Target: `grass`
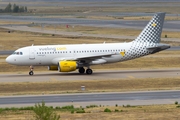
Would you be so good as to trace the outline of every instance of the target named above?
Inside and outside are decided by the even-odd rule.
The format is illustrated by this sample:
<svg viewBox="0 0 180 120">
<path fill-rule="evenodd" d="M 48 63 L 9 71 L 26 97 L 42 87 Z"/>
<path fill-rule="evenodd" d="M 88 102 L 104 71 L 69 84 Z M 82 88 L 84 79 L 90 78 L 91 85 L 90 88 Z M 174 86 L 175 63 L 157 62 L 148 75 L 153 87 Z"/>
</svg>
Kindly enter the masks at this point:
<svg viewBox="0 0 180 120">
<path fill-rule="evenodd" d="M 73 32 L 79 32 L 89 34 L 105 34 L 114 35 L 131 36 L 138 36 L 142 30 L 131 29 L 125 28 L 113 28 L 99 27 L 83 26 L 78 25 L 74 26 L 71 26 L 70 24 L 69 28 L 65 28 L 67 27 L 64 25 L 57 25 L 56 27 L 56 31 L 60 31 Z M 168 37 L 169 38 L 180 38 L 180 32 L 170 31 L 163 31 L 161 37 L 164 38 L 166 34 Z M 44 27 L 44 29 L 48 29 L 55 30 L 55 27 L 51 25 L 48 25 Z M 38 27 L 40 27 L 39 25 Z"/>
<path fill-rule="evenodd" d="M 84 85 L 86 86 L 86 90 L 82 92 L 85 92 L 103 92 L 122 91 L 129 91 L 148 90 L 159 90 L 180 89 L 180 78 L 178 77 L 176 78 L 144 78 L 116 79 L 98 80 L 89 80 L 83 81 L 85 80 L 67 81 L 53 81 L 33 82 L 21 82 L 15 83 L 11 82 L 7 83 L 1 83 L 0 86 L 0 95 L 9 95 L 28 94 L 48 94 L 67 93 L 76 93 L 80 92 L 81 94 L 81 86 Z"/>
<path fill-rule="evenodd" d="M 30 22 L 25 22 L 13 21 L 6 21 L 0 20 L 0 25 L 5 25 L 3 24 L 7 25 L 7 24 L 9 25 L 14 24 L 12 25 L 16 24 L 20 24 L 18 25 L 25 24 L 30 24 Z"/>
<path fill-rule="evenodd" d="M 106 43 L 115 42 L 126 42 L 133 41 L 125 38 L 127 37 L 124 37 L 124 39 L 116 39 L 92 37 L 83 37 L 69 36 L 57 35 L 53 36 L 50 34 L 32 33 L 28 32 L 16 31 L 11 31 L 11 33 L 8 33 L 9 30 L 0 28 L 0 35 L 1 37 L 0 42 L 1 42 L 0 46 L 0 50 L 15 50 L 21 47 L 27 46 L 31 46 L 32 44 L 37 45 L 45 45 L 50 44 L 48 45 L 63 44 L 74 44 L 93 43 L 104 43 L 102 42 L 106 41 Z M 141 30 L 130 29 L 112 28 L 105 28 L 91 27 L 79 26 L 75 26 L 73 29 L 71 25 L 70 28 L 66 29 L 65 26 L 57 26 L 56 30 L 58 31 L 75 32 L 73 31 L 87 34 L 99 34 L 104 35 L 104 34 L 112 36 L 114 35 L 131 36 L 138 36 Z M 180 32 L 173 32 L 163 31 L 162 36 L 162 38 L 164 38 L 166 34 L 168 38 L 180 38 Z M 171 45 L 176 46 L 180 45 L 180 41 L 162 41 Z M 54 26 L 47 26 L 43 29 L 54 29 Z"/>
<path fill-rule="evenodd" d="M 123 39 L 113 39 L 107 38 L 87 37 L 65 36 L 61 35 L 57 35 L 53 36 L 50 34 L 45 34 L 28 32 L 16 31 L 11 31 L 11 33 L 8 33 L 9 30 L 0 28 L 0 37 L 1 35 L 0 44 L 0 50 L 15 50 L 21 47 L 28 46 L 33 45 L 31 44 L 38 45 L 44 45 L 51 44 L 49 45 L 56 44 L 73 44 L 92 43 L 102 43 L 105 41 L 107 42 L 105 43 L 114 42 L 128 42 L 133 40 L 126 39 L 126 37 Z M 73 32 L 77 32 L 89 34 L 98 34 L 105 35 L 103 34 L 114 36 L 112 35 L 132 36 L 138 36 L 141 30 L 130 29 L 114 28 L 107 28 L 93 27 L 79 26 L 75 26 L 73 29 L 71 25 L 70 28 L 67 29 L 65 26 L 61 25 L 59 26 L 57 26 L 56 30 L 59 31 Z M 180 32 L 175 32 L 163 31 L 162 36 L 163 37 L 165 37 L 166 34 L 168 38 L 180 38 Z M 178 41 L 164 41 L 164 43 L 167 43 L 171 45 L 176 46 L 180 45 L 180 42 Z M 43 29 L 54 29 L 54 26 L 47 26 Z"/>
<path fill-rule="evenodd" d="M 120 13 L 127 12 L 137 12 L 141 13 L 143 12 L 150 13 L 160 11 L 164 11 L 164 12 L 177 14 L 177 11 L 180 11 L 179 5 L 180 3 L 178 2 L 136 2 L 115 2 L 117 3 L 111 2 L 103 2 L 103 4 L 110 5 L 105 7 L 101 6 L 102 3 L 98 2 L 78 2 L 80 1 L 74 2 L 57 2 L 57 6 L 55 5 L 52 6 L 52 5 L 53 4 L 49 2 L 32 2 L 25 1 L 27 2 L 20 2 L 17 4 L 26 4 L 28 5 L 28 9 L 36 9 L 36 11 L 32 13 L 38 14 L 42 14 L 49 15 L 47 14 L 68 15 L 66 16 L 73 15 L 77 15 L 81 13 L 81 14 L 86 15 L 86 12 L 91 11 L 93 12 L 91 13 L 99 13 L 116 12 Z M 10 2 L 2 1 L 1 4 L 4 4 L 6 5 Z M 62 6 L 64 3 L 68 5 L 66 6 Z M 84 6 L 84 4 L 87 5 L 91 5 L 89 6 Z M 56 5 L 56 2 L 52 3 Z M 3 7 L 0 8 L 4 9 Z M 33 5 L 36 4 L 36 6 Z M 100 4 L 100 6 L 97 5 Z M 120 8 L 119 6 L 120 4 Z"/>
<path fill-rule="evenodd" d="M 54 36 L 46 34 L 32 33 L 26 32 L 14 31 L 10 33 L 8 33 L 6 29 L 0 29 L 0 34 L 1 38 L 0 40 L 1 44 L 0 46 L 0 50 L 15 50 L 21 47 L 27 46 L 31 46 L 32 44 L 37 45 L 45 45 L 50 44 L 48 45 L 63 44 L 71 44 L 94 43 L 103 43 L 104 41 L 108 42 L 112 42 L 125 41 L 125 40 L 112 39 L 104 38 L 98 38 L 84 37 L 80 37 L 64 36 L 56 35 Z"/>
<path fill-rule="evenodd" d="M 128 120 L 144 119 L 149 120 L 154 120 L 158 119 L 163 120 L 167 120 L 172 119 L 170 120 L 175 120 L 179 119 L 180 113 L 180 108 L 177 107 L 177 105 L 169 104 L 167 105 L 156 105 L 140 106 L 126 107 L 120 106 L 116 107 L 110 106 L 99 107 L 91 108 L 85 108 L 82 110 L 81 111 L 82 113 L 73 112 L 67 111 L 55 110 L 56 113 L 60 115 L 62 120 L 72 120 L 76 119 L 91 120 L 97 120 L 101 119 L 106 120 L 121 120 L 119 119 Z M 32 110 L 19 110 L 15 111 L 7 110 L 9 111 L 4 111 L 0 113 L 0 120 L 5 120 L 3 119 L 10 120 L 16 120 L 14 119 L 21 120 L 26 120 L 28 119 L 26 118 L 33 119 L 34 114 Z M 105 108 L 106 110 L 110 110 L 112 112 L 104 112 Z"/>
</svg>

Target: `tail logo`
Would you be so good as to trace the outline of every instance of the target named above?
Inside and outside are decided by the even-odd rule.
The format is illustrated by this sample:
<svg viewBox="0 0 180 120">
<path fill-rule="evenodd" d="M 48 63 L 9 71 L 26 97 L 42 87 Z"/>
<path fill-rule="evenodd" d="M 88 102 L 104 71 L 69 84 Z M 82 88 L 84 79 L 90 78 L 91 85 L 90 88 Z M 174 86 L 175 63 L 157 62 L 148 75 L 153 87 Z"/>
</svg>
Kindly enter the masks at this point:
<svg viewBox="0 0 180 120">
<path fill-rule="evenodd" d="M 158 24 L 154 23 L 152 25 L 153 27 L 157 27 L 155 26 Z"/>
<path fill-rule="evenodd" d="M 120 53 L 124 58 L 125 54 L 125 51 L 123 51 L 121 52 Z"/>
</svg>

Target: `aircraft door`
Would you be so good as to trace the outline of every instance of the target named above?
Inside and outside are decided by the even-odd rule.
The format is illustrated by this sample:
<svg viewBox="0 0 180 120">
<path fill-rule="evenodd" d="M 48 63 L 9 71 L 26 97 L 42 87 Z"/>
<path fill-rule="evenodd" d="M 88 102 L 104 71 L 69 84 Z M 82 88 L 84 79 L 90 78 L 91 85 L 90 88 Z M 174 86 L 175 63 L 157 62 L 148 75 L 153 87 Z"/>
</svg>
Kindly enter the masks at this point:
<svg viewBox="0 0 180 120">
<path fill-rule="evenodd" d="M 32 46 L 29 50 L 29 59 L 35 59 L 35 51 L 33 47 Z"/>
</svg>

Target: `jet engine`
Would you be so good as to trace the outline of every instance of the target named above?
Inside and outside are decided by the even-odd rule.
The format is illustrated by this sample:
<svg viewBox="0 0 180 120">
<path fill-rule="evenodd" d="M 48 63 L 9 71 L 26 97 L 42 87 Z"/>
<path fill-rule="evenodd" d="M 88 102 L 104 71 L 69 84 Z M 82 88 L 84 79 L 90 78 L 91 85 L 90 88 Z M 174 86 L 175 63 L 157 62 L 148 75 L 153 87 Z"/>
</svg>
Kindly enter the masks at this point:
<svg viewBox="0 0 180 120">
<path fill-rule="evenodd" d="M 76 61 L 60 61 L 59 64 L 58 68 L 59 72 L 68 72 L 75 71 L 77 69 L 78 65 Z"/>
<path fill-rule="evenodd" d="M 48 66 L 48 70 L 53 70 L 51 71 L 55 70 L 53 71 L 58 70 L 58 66 Z"/>
</svg>

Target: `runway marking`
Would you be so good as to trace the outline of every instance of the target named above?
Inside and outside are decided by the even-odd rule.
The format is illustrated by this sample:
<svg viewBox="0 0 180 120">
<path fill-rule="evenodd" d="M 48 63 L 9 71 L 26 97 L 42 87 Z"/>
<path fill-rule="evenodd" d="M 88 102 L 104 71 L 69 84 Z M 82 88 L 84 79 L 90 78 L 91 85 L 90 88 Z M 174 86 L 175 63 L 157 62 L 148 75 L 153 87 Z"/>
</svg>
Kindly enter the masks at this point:
<svg viewBox="0 0 180 120">
<path fill-rule="evenodd" d="M 54 82 L 52 81 L 56 82 L 59 81 L 55 78 L 51 78 L 50 81 L 51 81 Z"/>
<path fill-rule="evenodd" d="M 132 76 L 128 76 L 128 78 L 134 79 L 136 77 Z"/>
</svg>

